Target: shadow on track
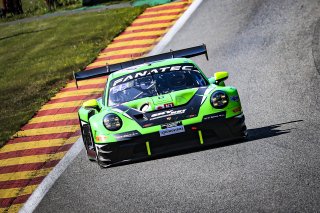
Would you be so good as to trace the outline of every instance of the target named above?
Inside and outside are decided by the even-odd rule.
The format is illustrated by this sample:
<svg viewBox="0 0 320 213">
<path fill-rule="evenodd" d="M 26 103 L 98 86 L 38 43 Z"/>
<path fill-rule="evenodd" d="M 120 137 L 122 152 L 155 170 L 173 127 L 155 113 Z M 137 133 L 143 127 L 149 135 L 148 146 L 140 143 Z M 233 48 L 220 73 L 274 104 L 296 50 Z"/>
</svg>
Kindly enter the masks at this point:
<svg viewBox="0 0 320 213">
<path fill-rule="evenodd" d="M 259 128 L 252 129 L 248 129 L 248 138 L 243 142 L 248 142 L 261 139 L 266 138 L 272 137 L 288 133 L 290 133 L 292 129 L 279 130 L 276 128 L 279 128 L 285 125 L 298 122 L 302 122 L 304 120 L 295 120 L 297 121 L 293 121 L 277 124 L 272 125 Z"/>
<path fill-rule="evenodd" d="M 245 139 L 241 140 L 237 140 L 226 142 L 219 143 L 196 148 L 183 150 L 181 151 L 177 151 L 166 154 L 162 154 L 141 160 L 135 160 L 128 162 L 126 162 L 118 163 L 107 168 L 118 167 L 116 166 L 126 165 L 153 160 L 171 157 L 192 153 L 218 148 L 245 143 L 250 142 L 261 139 L 273 137 L 289 133 L 295 128 L 286 129 L 282 130 L 278 129 L 279 128 L 290 124 L 299 122 L 303 122 L 303 120 L 296 120 L 294 121 L 286 122 L 272 125 L 258 128 L 248 129 L 248 137 Z"/>
</svg>

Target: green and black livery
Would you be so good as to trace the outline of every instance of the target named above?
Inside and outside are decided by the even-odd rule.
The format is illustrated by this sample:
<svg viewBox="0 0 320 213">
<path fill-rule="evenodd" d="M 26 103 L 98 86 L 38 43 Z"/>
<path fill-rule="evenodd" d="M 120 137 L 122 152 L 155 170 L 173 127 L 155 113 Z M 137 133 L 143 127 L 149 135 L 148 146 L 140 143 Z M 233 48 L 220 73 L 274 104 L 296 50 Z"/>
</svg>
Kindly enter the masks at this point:
<svg viewBox="0 0 320 213">
<path fill-rule="evenodd" d="M 198 66 L 188 58 L 203 54 L 208 58 L 205 45 L 198 46 L 130 61 L 92 70 L 75 73 L 75 81 L 109 75 L 102 98 L 86 101 L 79 110 L 79 117 L 83 140 L 89 159 L 97 161 L 101 167 L 107 167 L 114 164 L 146 158 L 160 154 L 233 140 L 246 138 L 247 132 L 244 116 L 242 110 L 239 95 L 236 88 L 224 85 L 224 81 L 228 76 L 228 72 L 217 72 L 212 78 L 207 78 Z"/>
</svg>

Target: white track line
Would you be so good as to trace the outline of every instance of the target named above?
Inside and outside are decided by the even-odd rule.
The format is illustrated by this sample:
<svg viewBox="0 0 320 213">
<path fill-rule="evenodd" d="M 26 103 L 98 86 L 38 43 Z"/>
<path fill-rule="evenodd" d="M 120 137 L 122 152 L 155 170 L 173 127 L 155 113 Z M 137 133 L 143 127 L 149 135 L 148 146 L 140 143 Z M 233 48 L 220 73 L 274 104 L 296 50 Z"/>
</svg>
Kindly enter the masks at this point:
<svg viewBox="0 0 320 213">
<path fill-rule="evenodd" d="M 45 195 L 54 184 L 56 181 L 60 176 L 66 169 L 80 152 L 83 148 L 82 137 L 80 137 L 73 145 L 69 151 L 66 154 L 53 169 L 44 179 L 28 199 L 21 209 L 18 211 L 21 213 L 29 213 L 34 211 L 41 201 Z"/>
<path fill-rule="evenodd" d="M 165 48 L 175 35 L 183 26 L 191 16 L 194 11 L 199 7 L 203 0 L 194 0 L 187 10 L 184 13 L 173 26 L 165 35 L 158 44 L 154 47 L 152 51 L 148 54 L 149 56 L 154 55 L 161 53 L 164 48 Z"/>
<path fill-rule="evenodd" d="M 26 202 L 19 212 L 22 213 L 29 213 L 34 211 L 41 201 L 45 195 L 54 184 L 60 176 L 66 169 L 80 152 L 83 148 L 82 138 L 80 137 L 66 154 L 61 160 L 54 168 L 44 179 L 39 185 Z M 199 7 L 203 0 L 194 0 L 192 4 L 189 7 L 173 26 L 160 41 L 148 55 L 152 55 L 159 54 L 172 39 L 177 32 L 178 32 L 191 16 L 194 11 Z"/>
</svg>

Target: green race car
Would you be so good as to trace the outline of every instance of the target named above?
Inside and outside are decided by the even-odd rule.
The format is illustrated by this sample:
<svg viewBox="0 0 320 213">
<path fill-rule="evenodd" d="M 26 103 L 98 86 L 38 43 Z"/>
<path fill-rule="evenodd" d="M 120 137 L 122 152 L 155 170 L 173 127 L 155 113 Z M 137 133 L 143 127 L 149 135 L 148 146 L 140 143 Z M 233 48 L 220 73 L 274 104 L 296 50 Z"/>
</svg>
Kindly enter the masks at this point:
<svg viewBox="0 0 320 213">
<path fill-rule="evenodd" d="M 140 159 L 178 150 L 202 146 L 232 140 L 245 138 L 247 134 L 245 122 L 237 89 L 229 86 L 225 86 L 224 81 L 228 76 L 228 72 L 216 72 L 212 78 L 207 78 L 198 66 L 188 58 L 207 53 L 205 45 L 194 47 L 130 61 L 92 70 L 75 73 L 76 81 L 102 76 L 109 75 L 102 97 L 84 102 L 78 113 L 80 122 L 82 137 L 89 159 L 97 161 L 100 166 L 105 167 L 118 163 Z"/>
</svg>

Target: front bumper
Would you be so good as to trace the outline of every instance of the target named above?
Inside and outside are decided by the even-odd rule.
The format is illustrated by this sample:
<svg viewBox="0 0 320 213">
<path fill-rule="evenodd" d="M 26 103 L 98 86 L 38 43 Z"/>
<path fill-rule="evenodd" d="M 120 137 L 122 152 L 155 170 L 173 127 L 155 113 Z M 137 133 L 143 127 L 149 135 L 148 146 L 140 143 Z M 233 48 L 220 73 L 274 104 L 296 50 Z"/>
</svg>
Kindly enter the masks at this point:
<svg viewBox="0 0 320 213">
<path fill-rule="evenodd" d="M 203 122 L 191 125 L 184 126 L 185 132 L 167 136 L 160 137 L 159 132 L 132 137 L 130 140 L 105 144 L 96 144 L 97 158 L 99 165 L 103 167 L 107 167 L 119 163 L 142 159 L 179 150 L 187 149 L 209 145 L 242 138 L 246 137 L 246 131 L 245 118 L 243 114 L 232 118 L 212 117 L 209 116 L 203 120 Z"/>
</svg>

